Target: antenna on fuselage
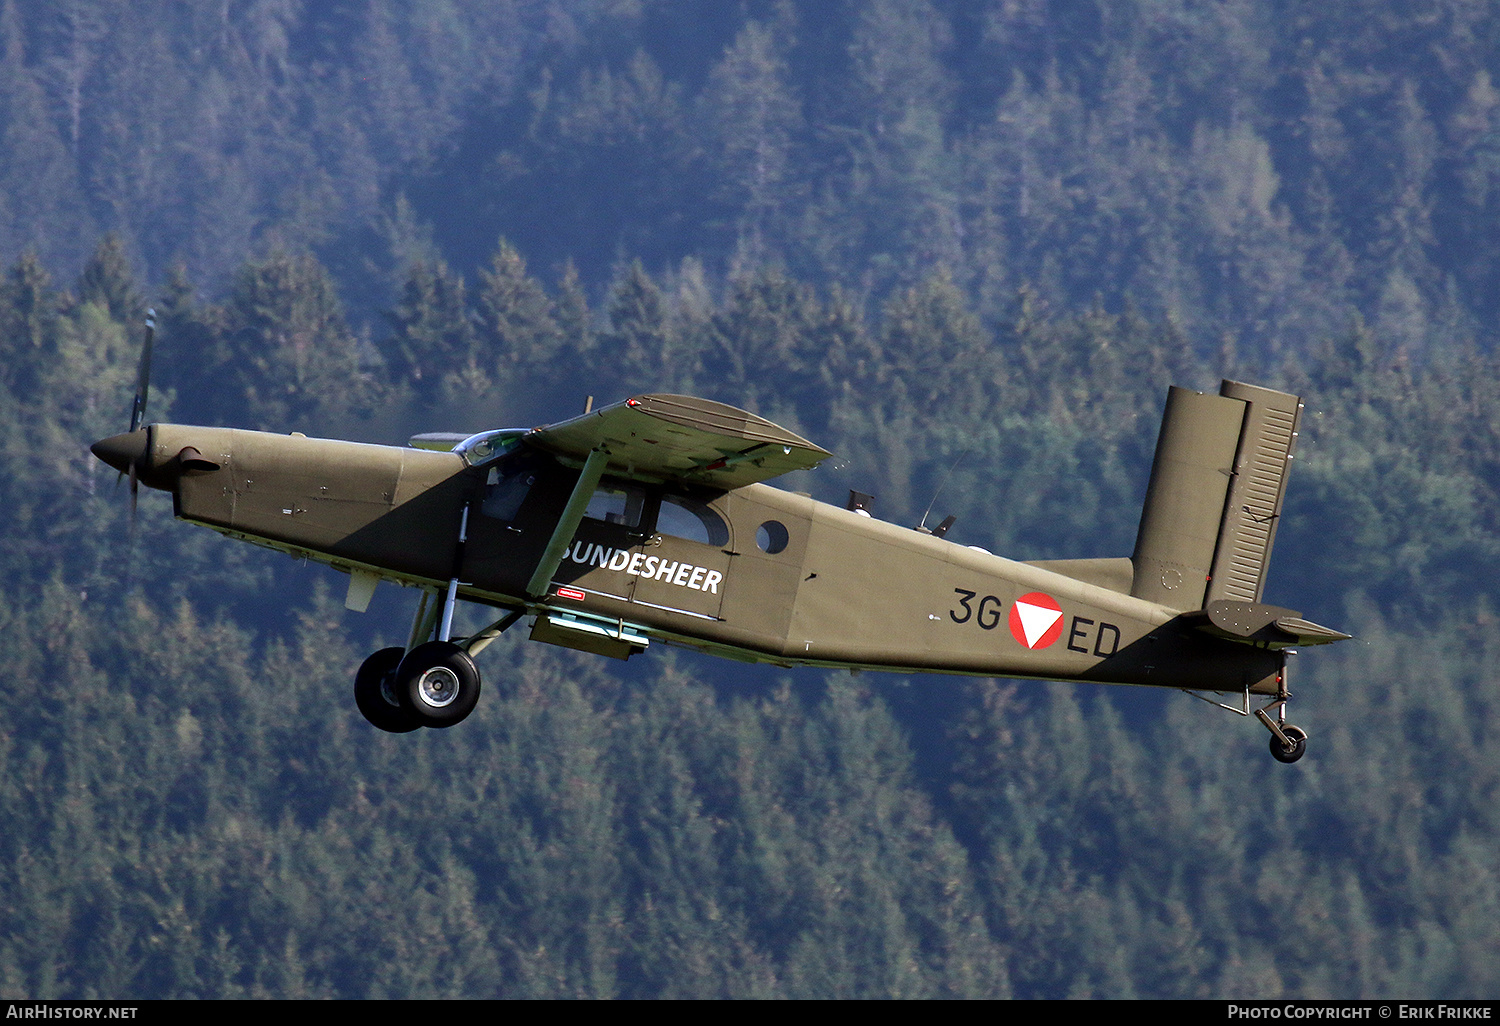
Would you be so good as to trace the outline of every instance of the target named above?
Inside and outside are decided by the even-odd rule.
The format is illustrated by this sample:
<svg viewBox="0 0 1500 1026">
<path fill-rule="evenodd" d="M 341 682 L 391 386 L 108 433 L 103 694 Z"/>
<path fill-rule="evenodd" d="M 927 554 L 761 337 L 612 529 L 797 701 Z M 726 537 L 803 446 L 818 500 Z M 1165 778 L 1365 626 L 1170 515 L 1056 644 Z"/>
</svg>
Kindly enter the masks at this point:
<svg viewBox="0 0 1500 1026">
<path fill-rule="evenodd" d="M 938 527 L 929 531 L 925 526 L 927 520 L 937 499 L 953 473 L 964 459 L 974 449 L 971 444 L 959 456 L 950 467 L 935 492 L 916 529 L 920 532 L 927 533 L 939 538 L 944 537 L 956 521 L 956 516 L 950 515 L 943 520 Z"/>
</svg>

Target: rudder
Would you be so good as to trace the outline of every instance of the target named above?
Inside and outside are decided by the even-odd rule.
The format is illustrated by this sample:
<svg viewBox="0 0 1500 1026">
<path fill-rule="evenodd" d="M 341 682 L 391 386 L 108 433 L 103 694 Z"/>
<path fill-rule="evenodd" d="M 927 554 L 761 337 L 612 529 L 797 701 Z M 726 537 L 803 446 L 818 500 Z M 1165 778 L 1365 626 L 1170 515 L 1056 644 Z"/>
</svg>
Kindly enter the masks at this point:
<svg viewBox="0 0 1500 1026">
<path fill-rule="evenodd" d="M 1297 396 L 1252 385 L 1225 380 L 1221 387 L 1221 396 L 1243 400 L 1247 405 L 1205 603 L 1223 599 L 1260 603 L 1299 429 L 1302 405 Z"/>
</svg>

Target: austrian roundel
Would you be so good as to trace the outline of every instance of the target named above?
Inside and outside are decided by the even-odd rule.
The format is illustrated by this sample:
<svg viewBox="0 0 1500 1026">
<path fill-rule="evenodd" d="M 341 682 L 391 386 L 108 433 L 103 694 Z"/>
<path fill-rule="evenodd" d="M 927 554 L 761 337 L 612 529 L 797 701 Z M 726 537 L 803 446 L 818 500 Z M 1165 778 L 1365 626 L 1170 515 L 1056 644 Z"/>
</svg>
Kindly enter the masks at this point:
<svg viewBox="0 0 1500 1026">
<path fill-rule="evenodd" d="M 1057 600 L 1042 592 L 1032 592 L 1019 597 L 1013 605 L 1009 617 L 1009 628 L 1016 641 L 1028 649 L 1034 650 L 1048 647 L 1057 641 L 1062 632 L 1063 614 Z"/>
</svg>

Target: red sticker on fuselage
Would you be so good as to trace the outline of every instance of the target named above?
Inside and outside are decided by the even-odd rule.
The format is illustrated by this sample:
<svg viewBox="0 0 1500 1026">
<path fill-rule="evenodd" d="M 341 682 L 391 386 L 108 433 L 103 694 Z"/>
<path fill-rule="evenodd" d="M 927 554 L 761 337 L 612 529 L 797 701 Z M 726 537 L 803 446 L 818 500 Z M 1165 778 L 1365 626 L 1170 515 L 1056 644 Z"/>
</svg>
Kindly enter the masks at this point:
<svg viewBox="0 0 1500 1026">
<path fill-rule="evenodd" d="M 1062 632 L 1064 617 L 1059 603 L 1049 595 L 1039 592 L 1033 592 L 1022 596 L 1015 601 L 1009 615 L 1010 632 L 1018 643 L 1031 650 L 1046 648 L 1057 641 Z"/>
</svg>

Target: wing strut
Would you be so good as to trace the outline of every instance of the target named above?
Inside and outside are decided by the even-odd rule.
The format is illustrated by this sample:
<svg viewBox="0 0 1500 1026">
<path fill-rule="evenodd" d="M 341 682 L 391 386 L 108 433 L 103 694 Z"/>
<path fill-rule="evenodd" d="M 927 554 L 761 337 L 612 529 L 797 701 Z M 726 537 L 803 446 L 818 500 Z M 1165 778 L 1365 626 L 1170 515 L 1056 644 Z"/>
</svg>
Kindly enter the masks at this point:
<svg viewBox="0 0 1500 1026">
<path fill-rule="evenodd" d="M 545 594 L 587 509 L 588 504 L 611 456 L 602 446 L 590 450 L 577 482 L 538 564 L 527 586 L 527 597 L 538 598 Z"/>
</svg>

